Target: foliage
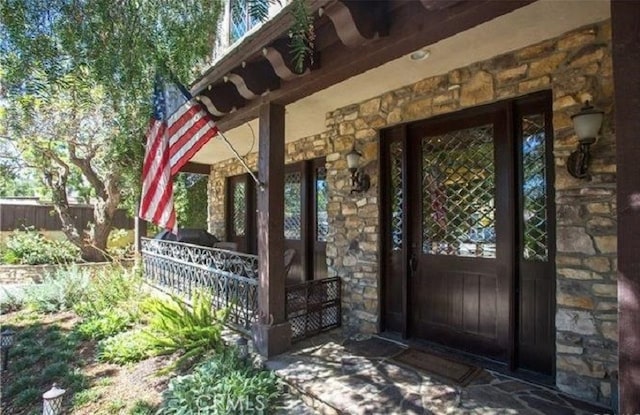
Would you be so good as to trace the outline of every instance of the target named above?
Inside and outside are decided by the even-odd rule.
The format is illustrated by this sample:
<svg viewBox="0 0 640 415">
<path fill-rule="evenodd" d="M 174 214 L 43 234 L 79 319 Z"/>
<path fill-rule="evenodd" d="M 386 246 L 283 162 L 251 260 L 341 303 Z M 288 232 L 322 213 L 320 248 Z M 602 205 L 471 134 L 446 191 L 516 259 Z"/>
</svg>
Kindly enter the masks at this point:
<svg viewBox="0 0 640 415">
<path fill-rule="evenodd" d="M 10 352 L 8 371 L 3 373 L 2 400 L 2 413 L 23 414 L 42 413 L 42 393 L 51 388 L 52 382 L 63 386 L 69 396 L 86 388 L 88 384 L 87 379 L 75 367 L 83 362 L 79 357 L 80 344 L 77 338 L 58 325 L 57 317 L 52 323 L 44 324 L 37 322 L 30 322 L 25 324 L 5 325 L 16 332 L 15 343 Z"/>
<path fill-rule="evenodd" d="M 198 292 L 194 297 L 192 307 L 183 302 L 179 297 L 172 296 L 169 300 L 153 299 L 147 303 L 146 308 L 151 314 L 149 329 L 144 332 L 150 343 L 155 354 L 160 355 L 172 354 L 179 351 L 183 352 L 182 356 L 177 360 L 174 366 L 182 365 L 191 359 L 196 359 L 209 350 L 218 350 L 223 346 L 222 335 L 222 327 L 228 315 L 228 310 L 216 311 L 211 307 L 212 299 L 210 294 L 203 292 Z"/>
<path fill-rule="evenodd" d="M 210 414 L 247 413 L 271 413 L 279 392 L 277 378 L 273 372 L 258 370 L 253 367 L 251 363 L 243 360 L 231 349 L 223 353 L 217 354 L 207 361 L 198 366 L 191 374 L 172 379 L 167 390 L 164 394 L 164 401 L 163 406 L 159 412 L 165 414 L 205 413 Z"/>
<path fill-rule="evenodd" d="M 131 315 L 139 317 L 140 313 L 138 306 L 140 302 L 145 296 L 141 289 L 142 285 L 141 271 L 137 268 L 128 269 L 120 266 L 115 265 L 98 270 L 93 276 L 83 299 L 74 305 L 74 310 L 77 314 L 86 319 L 94 318 L 103 316 L 105 312 L 111 311 L 116 308 L 127 312 Z"/>
<path fill-rule="evenodd" d="M 208 177 L 203 175 L 182 173 L 177 175 L 174 181 L 174 202 L 177 216 L 180 227 L 187 228 L 196 228 L 207 229 L 207 225 L 208 211 L 207 213 L 208 197 L 207 189 L 208 181 Z"/>
<path fill-rule="evenodd" d="M 75 246 L 67 241 L 49 240 L 32 228 L 28 228 L 23 231 L 15 230 L 7 240 L 3 251 L 2 262 L 9 264 L 26 264 L 30 265 L 47 264 L 65 264 L 79 261 L 79 251 Z"/>
<path fill-rule="evenodd" d="M 124 331 L 132 327 L 136 321 L 136 316 L 130 314 L 128 311 L 119 309 L 103 310 L 97 315 L 83 321 L 75 327 L 82 338 L 100 340 Z"/>
<path fill-rule="evenodd" d="M 77 267 L 73 266 L 69 268 L 57 270 L 54 274 L 50 274 L 44 277 L 42 283 L 28 287 L 25 291 L 25 300 L 27 305 L 36 311 L 44 313 L 49 313 L 66 310 L 70 310 L 75 304 L 82 301 L 89 286 L 90 277 L 87 270 L 81 270 Z"/>
<path fill-rule="evenodd" d="M 132 408 L 130 409 L 129 414 L 132 415 L 151 415 L 155 414 L 157 410 L 156 410 L 155 406 L 149 403 L 142 400 L 137 400 L 134 404 Z"/>
<path fill-rule="evenodd" d="M 138 362 L 147 358 L 151 355 L 152 348 L 148 341 L 147 337 L 140 331 L 127 331 L 105 339 L 100 341 L 98 345 L 98 358 L 100 361 L 118 364 L 121 365 Z"/>
<path fill-rule="evenodd" d="M 313 64 L 313 54 L 315 38 L 315 31 L 313 23 L 313 18 L 310 13 L 304 0 L 292 1 L 292 7 L 291 12 L 294 21 L 289 33 L 290 43 L 295 69 L 298 73 L 302 73 L 306 63 Z"/>
<path fill-rule="evenodd" d="M 17 311 L 23 308 L 25 302 L 24 293 L 20 290 L 8 290 L 4 287 L 0 287 L 3 289 L 0 293 L 0 314 L 5 314 L 11 312 Z"/>
<path fill-rule="evenodd" d="M 113 212 L 122 200 L 132 210 L 138 194 L 144 132 L 149 118 L 153 71 L 172 72 L 185 83 L 190 82 L 208 62 L 216 36 L 217 23 L 222 7 L 221 0 L 150 0 L 142 2 L 126 2 L 115 8 L 111 0 L 93 0 L 86 2 L 67 0 L 38 1 L 28 0 L 1 0 L 0 12 L 0 136 L 8 137 L 25 166 L 34 168 L 50 189 L 59 214 L 64 219 L 67 194 L 72 191 L 85 198 L 92 196 L 96 200 L 93 231 L 88 232 L 89 245 L 79 230 L 66 226 L 67 236 L 78 246 L 83 246 L 85 259 L 95 260 L 105 248 Z"/>
</svg>

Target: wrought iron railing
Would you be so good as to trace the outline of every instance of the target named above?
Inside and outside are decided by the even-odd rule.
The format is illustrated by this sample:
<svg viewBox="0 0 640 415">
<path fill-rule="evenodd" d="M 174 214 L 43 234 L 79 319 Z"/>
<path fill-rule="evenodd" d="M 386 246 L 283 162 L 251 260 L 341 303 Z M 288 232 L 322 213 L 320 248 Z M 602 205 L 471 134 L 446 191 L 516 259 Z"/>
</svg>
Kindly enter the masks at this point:
<svg viewBox="0 0 640 415">
<path fill-rule="evenodd" d="M 211 248 L 176 242 L 142 238 L 141 247 L 145 278 L 150 284 L 190 300 L 197 289 L 207 289 L 211 294 L 214 308 L 218 309 L 229 308 L 229 323 L 242 331 L 249 332 L 251 323 L 257 312 L 258 284 L 258 265 L 257 256 L 219 249 Z"/>
<path fill-rule="evenodd" d="M 326 279 L 307 281 L 300 284 L 285 286 L 286 298 L 285 311 L 287 320 L 291 323 L 292 331 L 292 341 L 297 341 L 340 326 L 341 322 L 341 279 L 336 277 Z"/>
</svg>

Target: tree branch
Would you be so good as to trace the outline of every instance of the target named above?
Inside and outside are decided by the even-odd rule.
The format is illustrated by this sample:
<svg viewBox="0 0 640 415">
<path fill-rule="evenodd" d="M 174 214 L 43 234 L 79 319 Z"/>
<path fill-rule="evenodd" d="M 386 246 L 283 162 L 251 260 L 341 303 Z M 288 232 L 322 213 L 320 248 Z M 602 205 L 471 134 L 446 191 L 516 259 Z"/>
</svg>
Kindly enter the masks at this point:
<svg viewBox="0 0 640 415">
<path fill-rule="evenodd" d="M 87 157 L 83 158 L 78 157 L 75 144 L 69 142 L 69 154 L 71 163 L 78 167 L 89 182 L 94 188 L 99 198 L 106 199 L 108 196 L 104 183 L 91 165 L 91 161 L 95 156 L 96 148 L 92 148 Z"/>
</svg>

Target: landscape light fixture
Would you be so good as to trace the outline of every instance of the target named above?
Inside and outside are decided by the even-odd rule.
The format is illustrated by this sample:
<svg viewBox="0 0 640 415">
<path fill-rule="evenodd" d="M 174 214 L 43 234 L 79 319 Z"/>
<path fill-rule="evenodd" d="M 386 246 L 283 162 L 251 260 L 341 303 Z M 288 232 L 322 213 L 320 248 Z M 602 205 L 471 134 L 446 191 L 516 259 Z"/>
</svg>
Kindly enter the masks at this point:
<svg viewBox="0 0 640 415">
<path fill-rule="evenodd" d="M 590 146 L 595 143 L 597 137 L 603 122 L 603 111 L 594 109 L 587 100 L 584 106 L 579 113 L 575 114 L 571 117 L 576 134 L 578 138 L 578 146 L 576 150 L 569 155 L 567 162 L 567 169 L 570 175 L 579 179 L 589 179 L 588 167 L 590 158 Z"/>
<path fill-rule="evenodd" d="M 248 346 L 248 342 L 246 338 L 242 337 L 241 337 L 236 340 L 236 347 L 238 351 L 238 356 L 243 360 L 244 360 L 248 357 L 249 353 Z"/>
<path fill-rule="evenodd" d="M 346 154 L 347 165 L 349 170 L 351 174 L 352 186 L 351 193 L 361 193 L 367 191 L 370 187 L 370 176 L 360 170 L 360 165 L 362 154 L 356 150 L 355 143 L 354 143 L 351 151 Z"/>
<path fill-rule="evenodd" d="M 58 415 L 62 413 L 62 404 L 63 396 L 66 391 L 57 387 L 57 384 L 54 383 L 51 389 L 43 394 L 43 415 Z"/>
<path fill-rule="evenodd" d="M 4 329 L 0 334 L 0 348 L 2 351 L 2 371 L 6 371 L 8 367 L 9 350 L 14 344 L 14 338 L 15 332 L 10 329 Z"/>
</svg>

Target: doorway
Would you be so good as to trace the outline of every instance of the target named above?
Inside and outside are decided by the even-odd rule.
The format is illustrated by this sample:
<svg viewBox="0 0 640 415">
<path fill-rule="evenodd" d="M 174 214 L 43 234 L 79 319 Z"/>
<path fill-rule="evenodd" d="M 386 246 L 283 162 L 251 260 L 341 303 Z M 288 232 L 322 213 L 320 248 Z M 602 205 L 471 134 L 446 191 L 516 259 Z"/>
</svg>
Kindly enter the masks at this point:
<svg viewBox="0 0 640 415">
<path fill-rule="evenodd" d="M 381 181 L 383 257 L 382 272 L 384 330 L 400 332 L 404 337 L 426 340 L 503 362 L 513 369 L 525 369 L 548 375 L 553 375 L 555 354 L 554 313 L 554 229 L 551 108 L 551 95 L 546 92 L 396 127 L 383 132 L 381 142 Z"/>
</svg>

